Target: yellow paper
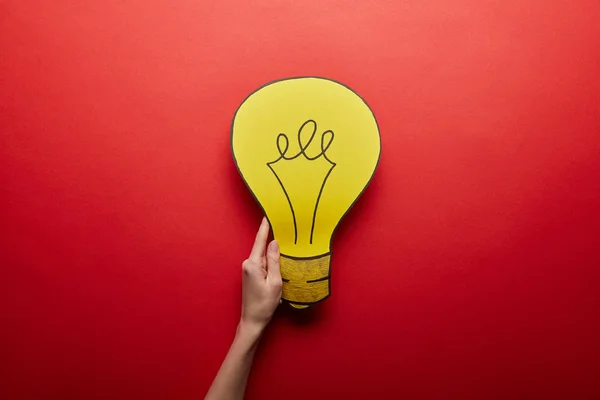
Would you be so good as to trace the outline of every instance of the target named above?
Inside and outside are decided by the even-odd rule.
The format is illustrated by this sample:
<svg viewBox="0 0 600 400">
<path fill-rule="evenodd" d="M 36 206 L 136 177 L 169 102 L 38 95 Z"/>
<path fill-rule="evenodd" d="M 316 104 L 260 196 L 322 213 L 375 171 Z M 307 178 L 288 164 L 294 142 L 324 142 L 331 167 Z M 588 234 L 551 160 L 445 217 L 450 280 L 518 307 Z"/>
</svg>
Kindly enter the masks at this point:
<svg viewBox="0 0 600 400">
<path fill-rule="evenodd" d="M 378 127 L 373 113 L 361 97 L 344 85 L 324 78 L 306 77 L 286 79 L 267 84 L 250 95 L 237 110 L 232 127 L 232 152 L 239 171 L 268 218 L 282 253 L 283 298 L 296 308 L 304 308 L 329 296 L 330 245 L 333 234 L 339 222 L 368 184 L 378 163 L 381 145 Z"/>
</svg>

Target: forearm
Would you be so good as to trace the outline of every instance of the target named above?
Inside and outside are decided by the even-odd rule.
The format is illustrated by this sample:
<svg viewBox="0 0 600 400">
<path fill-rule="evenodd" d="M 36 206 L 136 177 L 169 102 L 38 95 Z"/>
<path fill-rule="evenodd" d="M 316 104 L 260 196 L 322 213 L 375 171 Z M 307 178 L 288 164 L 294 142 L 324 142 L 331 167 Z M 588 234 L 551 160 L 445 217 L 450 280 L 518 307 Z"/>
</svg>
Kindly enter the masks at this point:
<svg viewBox="0 0 600 400">
<path fill-rule="evenodd" d="M 210 389 L 204 400 L 232 400 L 243 399 L 247 381 L 253 359 L 262 331 L 262 329 L 245 324 L 241 322 L 238 326 L 235 338 L 223 363 Z"/>
</svg>

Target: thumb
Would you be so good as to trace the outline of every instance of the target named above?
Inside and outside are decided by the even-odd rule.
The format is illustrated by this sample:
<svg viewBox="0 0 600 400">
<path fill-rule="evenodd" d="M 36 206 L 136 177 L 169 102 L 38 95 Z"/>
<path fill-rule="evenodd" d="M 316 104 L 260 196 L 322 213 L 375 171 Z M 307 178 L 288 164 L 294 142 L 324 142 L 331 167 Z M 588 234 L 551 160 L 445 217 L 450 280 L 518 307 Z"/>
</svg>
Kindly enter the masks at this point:
<svg viewBox="0 0 600 400">
<path fill-rule="evenodd" d="M 274 280 L 281 280 L 280 263 L 280 251 L 278 243 L 275 239 L 269 243 L 267 253 L 267 264 L 268 277 Z"/>
</svg>

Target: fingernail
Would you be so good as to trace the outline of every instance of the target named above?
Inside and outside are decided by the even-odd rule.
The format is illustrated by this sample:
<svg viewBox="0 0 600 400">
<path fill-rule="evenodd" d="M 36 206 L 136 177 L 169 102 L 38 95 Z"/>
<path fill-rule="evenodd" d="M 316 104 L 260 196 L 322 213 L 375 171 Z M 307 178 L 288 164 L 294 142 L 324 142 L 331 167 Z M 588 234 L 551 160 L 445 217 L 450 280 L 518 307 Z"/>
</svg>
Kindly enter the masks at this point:
<svg viewBox="0 0 600 400">
<path fill-rule="evenodd" d="M 275 252 L 279 251 L 279 247 L 277 242 L 278 241 L 274 240 L 269 244 L 269 250 Z"/>
</svg>

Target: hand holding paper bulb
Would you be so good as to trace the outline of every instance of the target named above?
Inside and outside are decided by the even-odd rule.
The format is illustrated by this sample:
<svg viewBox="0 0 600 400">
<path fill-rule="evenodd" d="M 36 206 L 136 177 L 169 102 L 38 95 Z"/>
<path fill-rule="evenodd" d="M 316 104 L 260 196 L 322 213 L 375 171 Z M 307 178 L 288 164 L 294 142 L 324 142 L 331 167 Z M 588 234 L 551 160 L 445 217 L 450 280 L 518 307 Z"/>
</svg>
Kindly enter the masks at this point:
<svg viewBox="0 0 600 400">
<path fill-rule="evenodd" d="M 378 162 L 380 151 L 379 131 L 373 114 L 364 101 L 350 89 L 331 80 L 309 77 L 278 81 L 264 86 L 249 96 L 237 110 L 232 127 L 232 151 L 240 173 L 266 214 L 281 249 L 281 271 L 283 282 L 283 299 L 296 308 L 305 308 L 328 297 L 330 293 L 330 284 L 331 238 L 339 222 L 370 181 Z"/>
</svg>

